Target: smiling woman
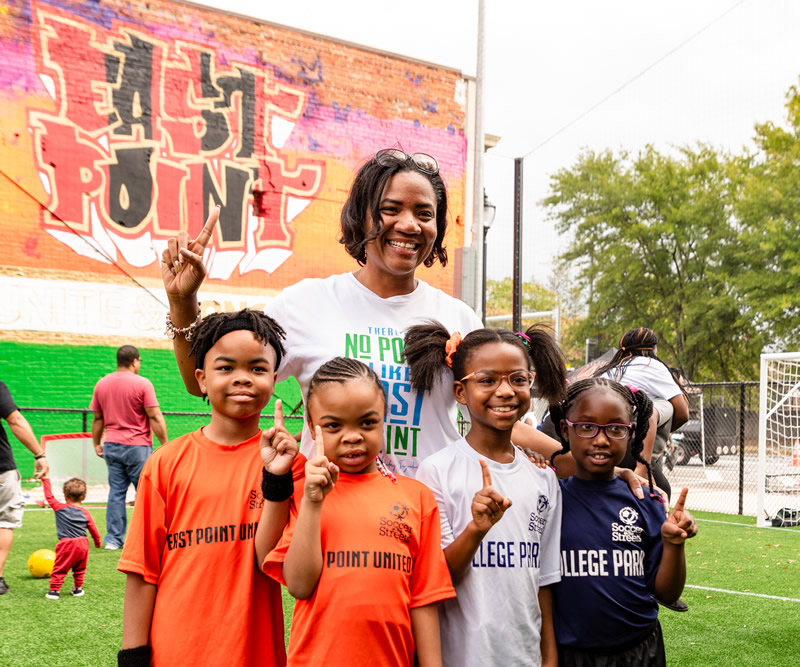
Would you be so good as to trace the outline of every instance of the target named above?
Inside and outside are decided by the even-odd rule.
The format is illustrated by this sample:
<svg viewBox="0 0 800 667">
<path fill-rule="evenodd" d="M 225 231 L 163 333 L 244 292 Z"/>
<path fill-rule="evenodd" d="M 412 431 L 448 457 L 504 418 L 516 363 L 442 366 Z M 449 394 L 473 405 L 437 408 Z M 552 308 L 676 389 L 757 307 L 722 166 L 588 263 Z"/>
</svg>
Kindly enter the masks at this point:
<svg viewBox="0 0 800 667">
<path fill-rule="evenodd" d="M 341 213 L 341 243 L 360 266 L 356 271 L 320 279 L 306 279 L 284 290 L 266 309 L 286 330 L 286 356 L 278 366 L 278 380 L 295 376 L 306 401 L 310 379 L 322 364 L 337 356 L 359 359 L 374 369 L 384 386 L 387 402 L 383 459 L 390 470 L 414 477 L 420 460 L 460 438 L 456 424 L 456 405 L 449 383 L 440 382 L 427 393 L 412 389 L 404 356 L 403 335 L 408 327 L 435 316 L 448 330 L 466 333 L 480 327 L 480 321 L 469 306 L 416 278 L 417 268 L 447 262 L 447 253 L 443 244 L 447 223 L 447 192 L 434 157 L 421 153 L 407 154 L 397 149 L 380 150 L 359 169 Z M 183 232 L 171 240 L 162 258 L 162 273 L 170 304 L 170 318 L 178 334 L 173 338 L 177 361 L 188 391 L 200 394 L 184 334 L 198 316 L 197 293 L 206 275 L 201 257 L 212 236 L 219 213 L 215 209 L 197 239 L 192 240 Z M 313 453 L 313 439 L 306 425 L 302 437 L 302 451 L 307 457 Z"/>
</svg>

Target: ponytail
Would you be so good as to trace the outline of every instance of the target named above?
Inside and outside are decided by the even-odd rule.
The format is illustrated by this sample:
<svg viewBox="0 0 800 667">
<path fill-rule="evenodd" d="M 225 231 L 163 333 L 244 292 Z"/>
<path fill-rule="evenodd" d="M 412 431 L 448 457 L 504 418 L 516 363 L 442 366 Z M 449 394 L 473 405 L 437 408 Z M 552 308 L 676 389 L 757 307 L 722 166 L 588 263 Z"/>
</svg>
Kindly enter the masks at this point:
<svg viewBox="0 0 800 667">
<path fill-rule="evenodd" d="M 446 347 L 447 342 L 450 338 L 450 334 L 442 324 L 434 320 L 429 320 L 422 324 L 409 327 L 404 337 L 404 352 L 405 360 L 410 369 L 410 381 L 413 388 L 419 391 L 429 391 L 441 380 L 443 369 L 447 367 L 446 358 L 447 358 Z"/>
</svg>

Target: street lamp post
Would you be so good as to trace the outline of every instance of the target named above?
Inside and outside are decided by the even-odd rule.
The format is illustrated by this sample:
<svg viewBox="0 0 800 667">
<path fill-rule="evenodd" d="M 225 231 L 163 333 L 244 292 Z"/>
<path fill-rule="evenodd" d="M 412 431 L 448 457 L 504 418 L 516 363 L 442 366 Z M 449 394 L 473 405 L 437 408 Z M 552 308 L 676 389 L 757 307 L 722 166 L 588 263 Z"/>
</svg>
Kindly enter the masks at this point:
<svg viewBox="0 0 800 667">
<path fill-rule="evenodd" d="M 483 197 L 483 249 L 482 256 L 483 261 L 482 270 L 482 285 L 481 314 L 484 324 L 486 323 L 486 293 L 487 271 L 487 263 L 486 242 L 487 234 L 494 220 L 496 212 L 496 207 L 488 198 L 484 190 Z"/>
</svg>

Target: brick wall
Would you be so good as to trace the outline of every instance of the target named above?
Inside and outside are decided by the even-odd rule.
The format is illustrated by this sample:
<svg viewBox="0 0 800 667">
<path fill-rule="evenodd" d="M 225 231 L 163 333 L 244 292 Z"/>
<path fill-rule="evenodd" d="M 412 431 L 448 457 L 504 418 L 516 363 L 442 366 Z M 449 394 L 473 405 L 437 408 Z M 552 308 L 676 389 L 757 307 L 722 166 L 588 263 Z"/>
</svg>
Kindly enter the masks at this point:
<svg viewBox="0 0 800 667">
<path fill-rule="evenodd" d="M 261 307 L 285 287 L 301 279 L 353 270 L 357 265 L 337 242 L 339 213 L 357 167 L 379 148 L 391 146 L 435 155 L 449 190 L 448 267 L 420 268 L 420 278 L 453 293 L 456 251 L 464 242 L 472 213 L 466 210 L 468 82 L 457 72 L 178 2 L 102 0 L 8 0 L 0 12 L 0 293 L 0 376 L 21 406 L 85 408 L 97 379 L 114 368 L 114 349 L 125 342 L 139 346 L 143 360 L 142 373 L 152 380 L 164 410 L 205 410 L 205 404 L 185 393 L 162 332 L 166 305 L 158 262 L 160 252 L 179 229 L 196 234 L 214 202 L 222 205 L 222 217 L 207 259 L 210 273 L 202 292 L 204 310 Z M 37 435 L 81 430 L 80 416 L 49 416 L 27 413 Z M 168 424 L 171 437 L 197 427 L 197 420 L 173 420 Z M 23 475 L 31 475 L 32 462 L 15 440 L 14 450 Z M 290 406 L 298 401 L 296 385 L 281 385 L 279 392 Z"/>
</svg>

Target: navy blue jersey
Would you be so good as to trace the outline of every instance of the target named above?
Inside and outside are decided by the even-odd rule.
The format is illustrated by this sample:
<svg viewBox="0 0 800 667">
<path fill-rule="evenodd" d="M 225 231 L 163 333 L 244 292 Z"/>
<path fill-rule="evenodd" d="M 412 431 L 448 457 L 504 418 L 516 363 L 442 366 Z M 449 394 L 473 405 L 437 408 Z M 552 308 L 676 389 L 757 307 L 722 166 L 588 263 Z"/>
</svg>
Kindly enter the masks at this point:
<svg viewBox="0 0 800 667">
<path fill-rule="evenodd" d="M 665 520 L 664 505 L 656 499 L 650 498 L 648 489 L 644 486 L 645 498 L 641 501 L 633 495 L 626 483 L 617 478 L 608 482 L 585 481 L 574 477 L 562 481 L 561 582 L 553 586 L 555 630 L 558 644 L 584 649 L 606 649 L 628 644 L 647 635 L 658 615 L 657 604 L 651 595 L 663 548 L 659 529 Z"/>
</svg>

